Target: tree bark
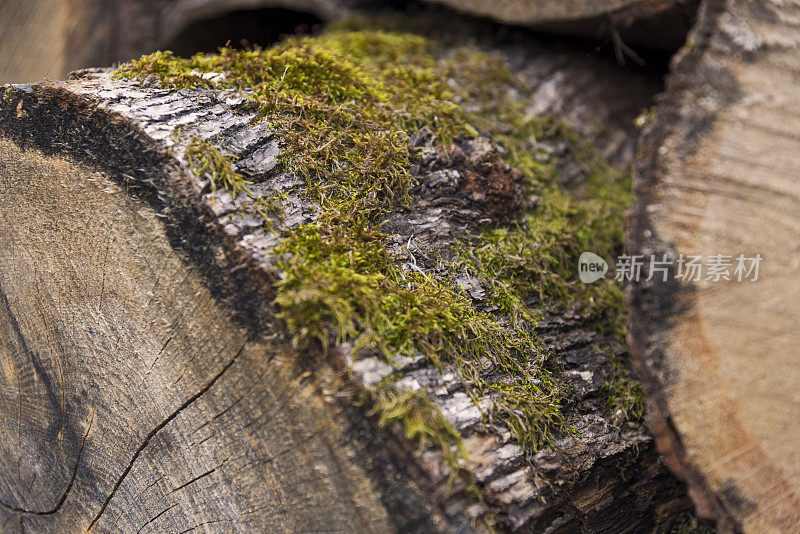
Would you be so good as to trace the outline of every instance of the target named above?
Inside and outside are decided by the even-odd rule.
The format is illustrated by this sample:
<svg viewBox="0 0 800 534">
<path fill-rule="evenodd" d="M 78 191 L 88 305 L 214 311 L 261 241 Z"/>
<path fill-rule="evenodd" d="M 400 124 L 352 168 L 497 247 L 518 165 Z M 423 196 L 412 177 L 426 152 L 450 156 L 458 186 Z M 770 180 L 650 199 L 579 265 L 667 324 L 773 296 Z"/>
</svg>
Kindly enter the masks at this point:
<svg viewBox="0 0 800 534">
<path fill-rule="evenodd" d="M 719 520 L 722 531 L 797 532 L 800 521 L 800 476 L 797 459 L 797 419 L 800 414 L 796 308 L 800 292 L 796 276 L 797 224 L 800 164 L 797 155 L 800 126 L 797 115 L 800 36 L 795 28 L 800 9 L 798 2 L 714 0 L 704 3 L 697 25 L 673 65 L 666 92 L 658 106 L 657 119 L 641 140 L 636 182 L 637 203 L 631 219 L 629 239 L 633 254 L 670 258 L 725 255 L 763 256 L 757 282 L 709 279 L 704 272 L 700 280 L 680 278 L 676 268 L 665 282 L 658 278 L 633 285 L 630 297 L 633 321 L 631 336 L 633 353 L 649 393 L 649 422 L 665 460 L 675 473 L 688 481 L 700 513 Z"/>
<path fill-rule="evenodd" d="M 421 384 L 463 437 L 470 457 L 468 466 L 485 498 L 476 502 L 459 481 L 449 485 L 441 455 L 434 449 L 418 454 L 395 428 L 381 429 L 354 400 L 361 390 L 392 371 L 378 359 L 352 359 L 348 346 L 298 352 L 287 343 L 272 302 L 276 277 L 270 253 L 277 236 L 262 229 L 260 220 L 234 214 L 248 200 L 208 191 L 208 182 L 194 175 L 183 153 L 191 138 L 202 138 L 239 157 L 238 170 L 251 180 L 255 197 L 269 188 L 286 192 L 287 226 L 314 219 L 314 209 L 302 200 L 302 185 L 278 166 L 279 139 L 231 94 L 198 89 L 172 92 L 115 79 L 106 71 L 84 71 L 68 82 L 2 88 L 0 121 L 0 340 L 0 530 L 130 532 L 235 531 L 441 531 L 482 529 L 478 517 L 492 512 L 501 528 L 574 532 L 667 530 L 674 515 L 688 508 L 681 486 L 663 469 L 642 423 L 619 424 L 606 410 L 598 391 L 612 370 L 609 357 L 621 348 L 591 349 L 606 342 L 581 315 L 567 313 L 544 320 L 541 338 L 564 362 L 563 377 L 575 391 L 568 417 L 582 435 L 560 439 L 558 452 L 547 448 L 529 459 L 505 429 L 488 430 L 455 372 L 443 373 L 426 362 L 406 361 L 403 380 Z M 389 222 L 414 235 L 420 254 L 430 253 L 485 217 L 492 206 L 465 205 L 464 194 L 421 196 L 410 211 L 393 214 Z M 489 145 L 481 140 L 461 147 L 478 160 Z"/>
</svg>

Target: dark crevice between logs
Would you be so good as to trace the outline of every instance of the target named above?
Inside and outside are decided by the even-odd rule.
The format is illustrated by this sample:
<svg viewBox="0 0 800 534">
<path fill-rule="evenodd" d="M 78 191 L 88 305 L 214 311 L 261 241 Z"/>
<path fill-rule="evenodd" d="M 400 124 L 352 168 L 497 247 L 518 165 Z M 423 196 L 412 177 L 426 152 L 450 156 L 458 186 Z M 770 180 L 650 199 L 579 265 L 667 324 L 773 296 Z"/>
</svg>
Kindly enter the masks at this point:
<svg viewBox="0 0 800 534">
<path fill-rule="evenodd" d="M 318 17 L 310 13 L 284 9 L 259 9 L 230 11 L 219 16 L 197 20 L 189 24 L 176 35 L 163 44 L 161 48 L 171 50 L 177 55 L 187 57 L 199 52 L 214 52 L 219 48 L 227 45 L 233 48 L 246 48 L 254 46 L 268 47 L 287 35 L 308 33 L 323 23 Z"/>
</svg>

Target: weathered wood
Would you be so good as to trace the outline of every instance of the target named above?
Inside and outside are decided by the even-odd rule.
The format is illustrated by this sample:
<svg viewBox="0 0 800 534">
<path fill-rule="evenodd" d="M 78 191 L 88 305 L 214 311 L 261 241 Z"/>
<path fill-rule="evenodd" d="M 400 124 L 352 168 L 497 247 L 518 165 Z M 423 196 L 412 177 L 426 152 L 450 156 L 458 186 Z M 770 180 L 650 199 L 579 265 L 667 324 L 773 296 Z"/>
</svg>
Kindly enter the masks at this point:
<svg viewBox="0 0 800 534">
<path fill-rule="evenodd" d="M 327 401 L 292 368 L 291 352 L 270 334 L 269 273 L 237 249 L 204 223 L 208 208 L 196 205 L 197 187 L 178 163 L 167 157 L 165 136 L 182 121 L 213 117 L 200 128 L 207 134 L 224 127 L 242 130 L 242 148 L 252 148 L 260 133 L 246 129 L 248 116 L 236 116 L 210 95 L 171 96 L 115 86 L 106 76 L 99 82 L 65 84 L 78 94 L 67 93 L 64 87 L 40 87 L 3 121 L 5 135 L 2 148 L 2 197 L 16 208 L 3 211 L 2 254 L 3 401 L 0 501 L 3 530 L 18 524 L 31 531 L 178 531 L 186 529 L 278 531 L 349 530 L 353 531 L 432 527 L 430 505 L 419 498 L 416 486 L 384 457 L 372 475 L 363 470 L 385 450 L 341 405 Z M 106 99 L 80 97 L 80 93 L 106 93 Z M 248 269 L 230 276 L 228 269 L 250 263 Z M 127 108 L 127 118 L 109 110 Z M 35 129 L 29 120 L 46 122 Z"/>
<path fill-rule="evenodd" d="M 196 89 L 174 93 L 112 78 L 106 71 L 85 71 L 72 81 L 2 90 L 0 118 L 0 195 L 4 208 L 0 220 L 1 359 L 0 424 L 0 526 L 3 530 L 177 532 L 192 529 L 211 531 L 427 531 L 480 528 L 470 520 L 488 511 L 496 513 L 500 525 L 516 529 L 590 532 L 663 529 L 687 504 L 680 486 L 662 468 L 642 423 L 617 423 L 597 393 L 612 369 L 608 356 L 618 349 L 596 350 L 593 345 L 607 342 L 578 314 L 549 317 L 542 324 L 542 341 L 563 360 L 563 378 L 575 391 L 568 418 L 583 434 L 561 439 L 558 452 L 547 448 L 529 459 L 507 431 L 488 432 L 456 373 L 443 372 L 420 360 L 403 361 L 404 383 L 429 390 L 442 411 L 463 436 L 471 459 L 468 465 L 484 494 L 485 503 L 475 503 L 458 482 L 449 487 L 440 454 L 431 449 L 418 456 L 396 431 L 378 429 L 352 401 L 357 392 L 392 370 L 375 357 L 352 361 L 348 345 L 332 348 L 327 359 L 312 350 L 300 354 L 286 343 L 272 305 L 275 278 L 270 251 L 278 239 L 253 218 L 234 215 L 251 197 L 208 192 L 208 183 L 192 173 L 183 153 L 192 136 L 210 140 L 239 157 L 238 170 L 253 181 L 254 197 L 276 189 L 286 194 L 286 225 L 312 220 L 316 211 L 302 199 L 303 184 L 276 165 L 280 142 L 264 122 L 251 124 L 252 115 L 232 93 Z M 486 217 L 489 208 L 456 190 L 452 194 L 423 188 L 411 210 L 392 214 L 386 224 L 404 245 L 414 236 L 414 254 L 422 259 Z M 427 162 L 416 171 L 423 185 L 454 164 L 429 149 Z M 462 144 L 467 161 L 480 162 L 493 151 L 485 140 Z"/>
<path fill-rule="evenodd" d="M 748 532 L 797 532 L 800 524 L 800 480 L 797 420 L 800 415 L 797 308 L 800 295 L 797 272 L 800 125 L 797 114 L 800 92 L 798 88 L 800 3 L 779 1 L 711 0 L 703 5 L 698 23 L 675 62 L 654 123 L 642 138 L 636 182 L 637 201 L 629 233 L 632 253 L 646 255 L 697 256 L 732 255 L 763 256 L 757 282 L 726 280 L 678 280 L 674 270 L 666 283 L 659 278 L 632 286 L 632 349 L 649 390 L 649 424 L 668 465 L 690 484 L 699 512 L 718 519 L 723 532 L 738 528 Z"/>
</svg>

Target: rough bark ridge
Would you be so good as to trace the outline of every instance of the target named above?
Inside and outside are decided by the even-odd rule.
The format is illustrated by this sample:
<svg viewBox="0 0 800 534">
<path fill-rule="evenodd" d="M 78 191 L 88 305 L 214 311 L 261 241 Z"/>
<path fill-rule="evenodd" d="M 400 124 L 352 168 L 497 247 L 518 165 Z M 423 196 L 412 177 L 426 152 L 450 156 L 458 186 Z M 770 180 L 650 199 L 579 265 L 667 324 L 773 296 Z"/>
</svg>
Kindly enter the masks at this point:
<svg viewBox="0 0 800 534">
<path fill-rule="evenodd" d="M 697 26 L 676 59 L 654 123 L 642 138 L 636 176 L 637 204 L 630 221 L 629 240 L 633 253 L 669 257 L 727 255 L 763 256 L 758 282 L 678 280 L 674 271 L 668 280 L 634 284 L 630 296 L 633 322 L 631 336 L 633 352 L 649 393 L 649 421 L 668 466 L 688 481 L 700 513 L 719 519 L 724 532 L 739 528 L 752 532 L 796 532 L 800 523 L 800 479 L 797 460 L 798 372 L 796 363 L 798 294 L 796 250 L 798 230 L 798 104 L 800 97 L 797 84 L 800 6 L 797 2 L 716 0 L 704 4 Z"/>
<path fill-rule="evenodd" d="M 471 459 L 468 467 L 484 492 L 484 504 L 471 500 L 459 482 L 449 487 L 441 455 L 432 449 L 417 457 L 401 436 L 374 428 L 352 404 L 353 394 L 389 371 L 377 358 L 352 361 L 347 345 L 334 348 L 327 363 L 314 351 L 299 355 L 284 343 L 272 309 L 275 233 L 265 231 L 259 218 L 241 215 L 239 208 L 277 190 L 285 195 L 287 227 L 313 220 L 316 209 L 301 197 L 304 184 L 278 167 L 279 139 L 230 93 L 199 90 L 172 92 L 111 79 L 109 72 L 86 72 L 70 82 L 3 89 L 0 191 L 5 206 L 0 236 L 3 342 L 0 483 L 0 524 L 4 530 L 62 531 L 69 528 L 150 532 L 227 529 L 268 530 L 434 530 L 472 527 L 464 521 L 490 511 L 508 528 L 595 532 L 667 528 L 671 516 L 687 507 L 680 488 L 659 464 L 643 424 L 616 424 L 598 395 L 615 348 L 597 351 L 592 345 L 604 342 L 580 316 L 567 314 L 546 319 L 544 340 L 564 361 L 563 376 L 577 391 L 568 417 L 584 434 L 560 440 L 561 451 L 543 450 L 529 460 L 503 428 L 486 428 L 455 373 L 440 373 L 415 357 L 403 363 L 403 386 L 426 389 L 464 437 Z M 418 267 L 425 269 L 425 257 L 486 217 L 492 196 L 464 188 L 466 172 L 447 172 L 450 164 L 431 150 L 419 170 L 420 192 L 410 212 L 392 214 L 388 220 Z M 254 182 L 251 195 L 209 194 L 208 183 L 191 173 L 183 152 L 192 137 L 209 140 L 238 156 L 237 169 Z M 462 145 L 463 168 L 484 177 L 494 149 L 480 139 Z M 452 181 L 435 186 L 445 194 L 424 190 L 436 180 Z"/>
</svg>

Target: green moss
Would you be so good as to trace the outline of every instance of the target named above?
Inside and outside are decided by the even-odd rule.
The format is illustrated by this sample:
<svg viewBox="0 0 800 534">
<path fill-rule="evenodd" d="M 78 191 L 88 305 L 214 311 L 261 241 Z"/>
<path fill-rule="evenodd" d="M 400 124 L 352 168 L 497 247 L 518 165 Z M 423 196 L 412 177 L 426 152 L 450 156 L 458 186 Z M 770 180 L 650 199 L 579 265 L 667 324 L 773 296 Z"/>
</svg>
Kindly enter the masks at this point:
<svg viewBox="0 0 800 534">
<path fill-rule="evenodd" d="M 494 301 L 506 313 L 518 318 L 525 305 L 533 300 L 543 307 L 578 305 L 586 312 L 597 316 L 601 330 L 623 342 L 625 331 L 625 310 L 621 283 L 606 279 L 587 286 L 577 279 L 577 263 L 581 252 L 590 251 L 610 260 L 623 251 L 625 214 L 632 201 L 631 174 L 609 166 L 595 148 L 570 127 L 552 118 L 528 116 L 525 109 L 526 86 L 509 73 L 500 57 L 471 49 L 462 49 L 448 57 L 445 71 L 456 83 L 456 92 L 461 94 L 471 123 L 505 149 L 507 159 L 526 176 L 527 195 L 536 198 L 536 204 L 510 225 L 487 229 L 478 239 L 466 242 L 459 253 L 467 268 L 491 288 Z M 557 182 L 558 157 L 569 157 L 583 172 L 583 181 L 578 191 L 566 189 Z M 566 146 L 566 155 L 555 156 L 541 149 L 542 141 Z"/>
<path fill-rule="evenodd" d="M 617 320 L 621 292 L 612 281 L 584 287 L 575 280 L 577 256 L 586 248 L 608 258 L 622 247 L 622 216 L 630 194 L 629 175 L 615 171 L 573 131 L 556 121 L 528 116 L 514 95 L 525 91 L 497 57 L 464 48 L 444 58 L 435 58 L 436 44 L 419 36 L 392 32 L 334 30 L 317 37 L 292 38 L 269 50 L 228 50 L 181 59 L 162 51 L 121 66 L 116 75 L 173 88 L 203 87 L 241 91 L 259 116 L 280 133 L 283 165 L 307 182 L 307 194 L 322 207 L 317 221 L 285 231 L 276 252 L 283 275 L 276 301 L 297 347 L 355 341 L 356 351 L 374 350 L 391 362 L 395 355 L 422 352 L 432 363 L 456 365 L 471 396 L 493 399 L 485 417 L 506 423 L 526 450 L 533 452 L 574 431 L 566 422 L 563 409 L 570 393 L 554 374 L 557 363 L 544 356 L 535 333 L 540 307 L 551 302 L 586 306 L 610 324 Z M 456 136 L 484 132 L 505 148 L 508 159 L 526 175 L 527 193 L 539 199 L 515 224 L 493 227 L 456 245 L 457 258 L 430 273 L 402 270 L 385 246 L 387 236 L 376 226 L 382 215 L 397 205 L 409 203 L 414 180 L 411 170 L 418 157 L 408 138 L 422 129 L 429 130 L 444 151 Z M 388 387 L 371 392 L 372 405 L 382 424 L 399 423 L 411 440 L 441 448 L 452 467 L 463 452 L 459 436 L 423 394 L 399 393 Z M 233 171 L 232 159 L 205 142 L 193 140 L 186 155 L 196 173 L 210 176 L 212 186 L 245 193 L 249 184 Z M 556 182 L 557 160 L 539 149 L 542 139 L 566 143 L 570 156 L 586 170 L 581 194 L 563 190 Z M 465 269 L 481 279 L 489 290 L 495 309 L 479 309 L 454 281 Z"/>
<path fill-rule="evenodd" d="M 383 426 L 400 425 L 406 438 L 416 443 L 420 453 L 430 445 L 441 451 L 446 464 L 451 472 L 451 478 L 463 470 L 463 460 L 468 456 L 460 436 L 437 407 L 424 392 L 410 390 L 398 391 L 388 387 L 369 388 L 364 395 L 364 399 L 372 408 L 370 414 L 377 416 L 379 424 Z"/>
<path fill-rule="evenodd" d="M 681 522 L 670 530 L 670 534 L 716 534 L 717 530 L 709 521 L 705 521 L 692 518 Z"/>
<path fill-rule="evenodd" d="M 243 176 L 235 171 L 232 165 L 237 158 L 230 154 L 223 154 L 212 143 L 195 137 L 190 142 L 185 151 L 185 155 L 193 172 L 198 176 L 209 180 L 212 192 L 216 192 L 220 188 L 228 192 L 235 197 L 241 192 L 252 194 L 248 187 L 252 182 L 245 180 Z"/>
<path fill-rule="evenodd" d="M 556 434 L 570 431 L 561 412 L 561 404 L 566 392 L 547 370 L 535 337 L 524 329 L 511 329 L 503 326 L 490 314 L 477 310 L 451 279 L 440 279 L 416 271 L 402 272 L 384 248 L 386 236 L 375 229 L 366 218 L 343 216 L 307 224 L 290 233 L 275 250 L 283 259 L 280 265 L 285 277 L 279 284 L 278 304 L 297 345 L 302 347 L 317 339 L 325 347 L 333 340 L 339 342 L 355 340 L 355 353 L 365 348 L 377 351 L 391 361 L 394 355 L 422 352 L 435 364 L 452 363 L 457 365 L 470 392 L 475 398 L 486 395 L 495 397 L 493 415 L 513 428 L 522 445 L 534 450 L 554 441 Z M 486 366 L 491 366 L 509 376 L 502 380 L 486 380 Z"/>
<path fill-rule="evenodd" d="M 208 179 L 213 195 L 220 188 L 235 197 L 240 193 L 253 194 L 247 186 L 253 184 L 234 170 L 233 163 L 237 158 L 230 154 L 224 154 L 211 142 L 194 137 L 187 146 L 185 150 L 185 155 L 193 172 L 198 176 Z M 277 193 L 272 195 L 256 198 L 246 204 L 246 208 L 234 214 L 244 215 L 251 211 L 263 217 L 265 226 L 269 229 L 273 228 L 273 220 L 282 221 L 284 217 L 283 196 Z"/>
<path fill-rule="evenodd" d="M 601 393 L 605 399 L 608 411 L 612 414 L 621 413 L 621 420 L 636 421 L 641 420 L 645 414 L 646 404 L 646 395 L 640 382 L 631 378 L 628 371 L 615 362 L 615 374 L 602 386 Z"/>
<path fill-rule="evenodd" d="M 455 135 L 470 132 L 448 86 L 438 78 L 433 68 L 433 58 L 424 52 L 430 45 L 425 39 L 412 35 L 365 31 L 353 33 L 330 33 L 318 38 L 292 38 L 270 49 L 242 51 L 224 48 L 217 54 L 198 54 L 188 59 L 177 58 L 168 52 L 157 52 L 121 66 L 116 76 L 138 78 L 144 83 L 156 83 L 170 88 L 201 87 L 241 90 L 280 134 L 285 145 L 281 155 L 283 163 L 309 182 L 318 199 L 338 205 L 358 203 L 362 209 L 380 209 L 408 199 L 408 191 L 414 182 L 409 172 L 414 154 L 407 135 L 422 128 L 429 128 L 439 141 L 446 145 Z"/>
<path fill-rule="evenodd" d="M 637 128 L 642 128 L 650 124 L 654 123 L 657 119 L 657 109 L 656 105 L 651 107 L 643 110 L 634 122 Z"/>
<path fill-rule="evenodd" d="M 114 75 L 119 78 L 132 78 L 139 79 L 145 86 L 157 83 L 165 87 L 178 89 L 203 87 L 214 88 L 214 83 L 209 80 L 203 78 L 200 70 L 195 70 L 192 64 L 183 58 L 177 57 L 170 51 L 158 51 L 119 66 Z"/>
</svg>

